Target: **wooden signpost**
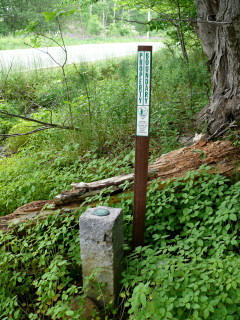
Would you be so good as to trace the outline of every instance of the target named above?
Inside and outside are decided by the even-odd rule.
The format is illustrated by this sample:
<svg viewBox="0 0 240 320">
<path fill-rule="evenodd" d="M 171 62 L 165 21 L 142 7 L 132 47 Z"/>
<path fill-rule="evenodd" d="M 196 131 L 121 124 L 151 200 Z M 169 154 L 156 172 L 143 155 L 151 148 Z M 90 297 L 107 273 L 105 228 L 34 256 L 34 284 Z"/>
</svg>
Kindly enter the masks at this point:
<svg viewBox="0 0 240 320">
<path fill-rule="evenodd" d="M 150 117 L 151 87 L 152 52 L 152 46 L 138 46 L 138 80 L 137 97 L 136 120 L 136 140 L 135 163 L 134 192 L 133 230 L 133 242 L 132 244 L 133 248 L 144 245 L 145 218 L 146 210 L 147 175 L 148 169 L 149 145 Z"/>
</svg>

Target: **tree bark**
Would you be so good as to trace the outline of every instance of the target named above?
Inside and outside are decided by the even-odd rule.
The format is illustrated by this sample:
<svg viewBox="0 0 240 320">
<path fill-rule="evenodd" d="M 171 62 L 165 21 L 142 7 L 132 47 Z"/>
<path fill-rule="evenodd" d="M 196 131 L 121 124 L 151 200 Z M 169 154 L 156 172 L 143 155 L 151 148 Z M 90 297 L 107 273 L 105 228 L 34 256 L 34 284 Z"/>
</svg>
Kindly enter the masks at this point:
<svg viewBox="0 0 240 320">
<path fill-rule="evenodd" d="M 234 121 L 240 119 L 240 0 L 195 0 L 197 12 L 197 17 L 196 30 L 202 42 L 204 50 L 209 59 L 208 63 L 211 71 L 212 85 L 212 95 L 209 103 L 197 116 L 197 120 L 202 125 L 204 121 L 209 133 L 212 134 L 217 131 L 220 127 L 226 126 Z"/>
</svg>

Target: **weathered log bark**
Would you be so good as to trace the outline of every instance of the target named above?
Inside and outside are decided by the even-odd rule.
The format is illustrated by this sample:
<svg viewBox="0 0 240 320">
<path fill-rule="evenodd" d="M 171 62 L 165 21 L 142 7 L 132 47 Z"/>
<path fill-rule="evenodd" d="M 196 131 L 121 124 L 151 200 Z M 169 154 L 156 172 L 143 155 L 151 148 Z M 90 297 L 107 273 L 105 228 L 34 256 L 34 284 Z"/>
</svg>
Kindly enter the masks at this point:
<svg viewBox="0 0 240 320">
<path fill-rule="evenodd" d="M 197 120 L 202 126 L 205 121 L 209 133 L 212 134 L 222 127 L 240 119 L 240 0 L 195 0 L 197 12 L 197 19 L 196 30 L 203 44 L 203 48 L 209 59 L 209 66 L 211 71 L 212 85 L 213 92 L 209 103 L 197 116 Z"/>
<path fill-rule="evenodd" d="M 234 147 L 230 141 L 222 141 L 210 142 L 200 141 L 194 145 L 175 150 L 158 158 L 153 164 L 149 165 L 148 176 L 149 184 L 152 179 L 157 177 L 161 180 L 174 179 L 178 177 L 183 177 L 187 171 L 198 169 L 202 165 L 210 165 L 212 168 L 211 172 L 222 174 L 228 176 L 240 171 L 240 156 L 239 147 Z M 8 231 L 12 225 L 16 225 L 32 219 L 36 217 L 40 219 L 44 219 L 50 215 L 54 214 L 55 210 L 60 209 L 59 214 L 63 214 L 72 210 L 80 205 L 86 198 L 91 197 L 102 192 L 104 188 L 112 188 L 107 192 L 114 194 L 124 192 L 123 183 L 129 181 L 129 189 L 133 185 L 134 174 L 128 174 L 89 183 L 72 183 L 73 189 L 63 192 L 53 200 L 39 201 L 32 202 L 21 207 L 11 214 L 0 218 L 0 229 Z M 112 196 L 111 200 L 120 201 L 116 196 Z"/>
</svg>

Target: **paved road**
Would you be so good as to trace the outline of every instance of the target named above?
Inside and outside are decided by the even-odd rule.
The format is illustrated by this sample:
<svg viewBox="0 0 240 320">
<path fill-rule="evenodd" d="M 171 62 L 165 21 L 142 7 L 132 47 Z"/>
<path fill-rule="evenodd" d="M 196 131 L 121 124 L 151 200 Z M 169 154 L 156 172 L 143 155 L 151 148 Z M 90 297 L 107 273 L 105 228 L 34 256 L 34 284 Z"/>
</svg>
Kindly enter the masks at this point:
<svg viewBox="0 0 240 320">
<path fill-rule="evenodd" d="M 4 50 L 0 50 L 0 70 L 7 72 L 10 70 L 18 69 L 23 71 L 28 70 L 38 69 L 58 66 L 58 64 L 62 64 L 65 58 L 65 55 L 62 49 L 58 47 L 48 47 L 50 48 L 32 49 Z M 94 61 L 117 57 L 120 57 L 135 54 L 137 51 L 137 45 L 153 45 L 153 52 L 164 46 L 161 42 L 151 42 L 139 43 L 135 43 L 116 43 L 94 44 L 89 44 L 73 46 L 67 46 L 67 64 L 89 61 Z"/>
</svg>

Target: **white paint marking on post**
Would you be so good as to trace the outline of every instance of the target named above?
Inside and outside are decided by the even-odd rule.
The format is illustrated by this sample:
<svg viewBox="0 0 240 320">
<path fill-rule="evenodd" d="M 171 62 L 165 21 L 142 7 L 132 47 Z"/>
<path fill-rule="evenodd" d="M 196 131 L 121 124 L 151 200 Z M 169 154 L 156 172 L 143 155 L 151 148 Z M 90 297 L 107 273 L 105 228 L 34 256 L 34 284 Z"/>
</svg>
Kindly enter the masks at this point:
<svg viewBox="0 0 240 320">
<path fill-rule="evenodd" d="M 138 80 L 137 103 L 137 115 L 136 136 L 142 136 L 149 137 L 150 111 L 150 92 L 151 88 L 150 86 L 151 78 L 150 80 L 151 74 L 151 51 L 138 51 Z"/>
</svg>

